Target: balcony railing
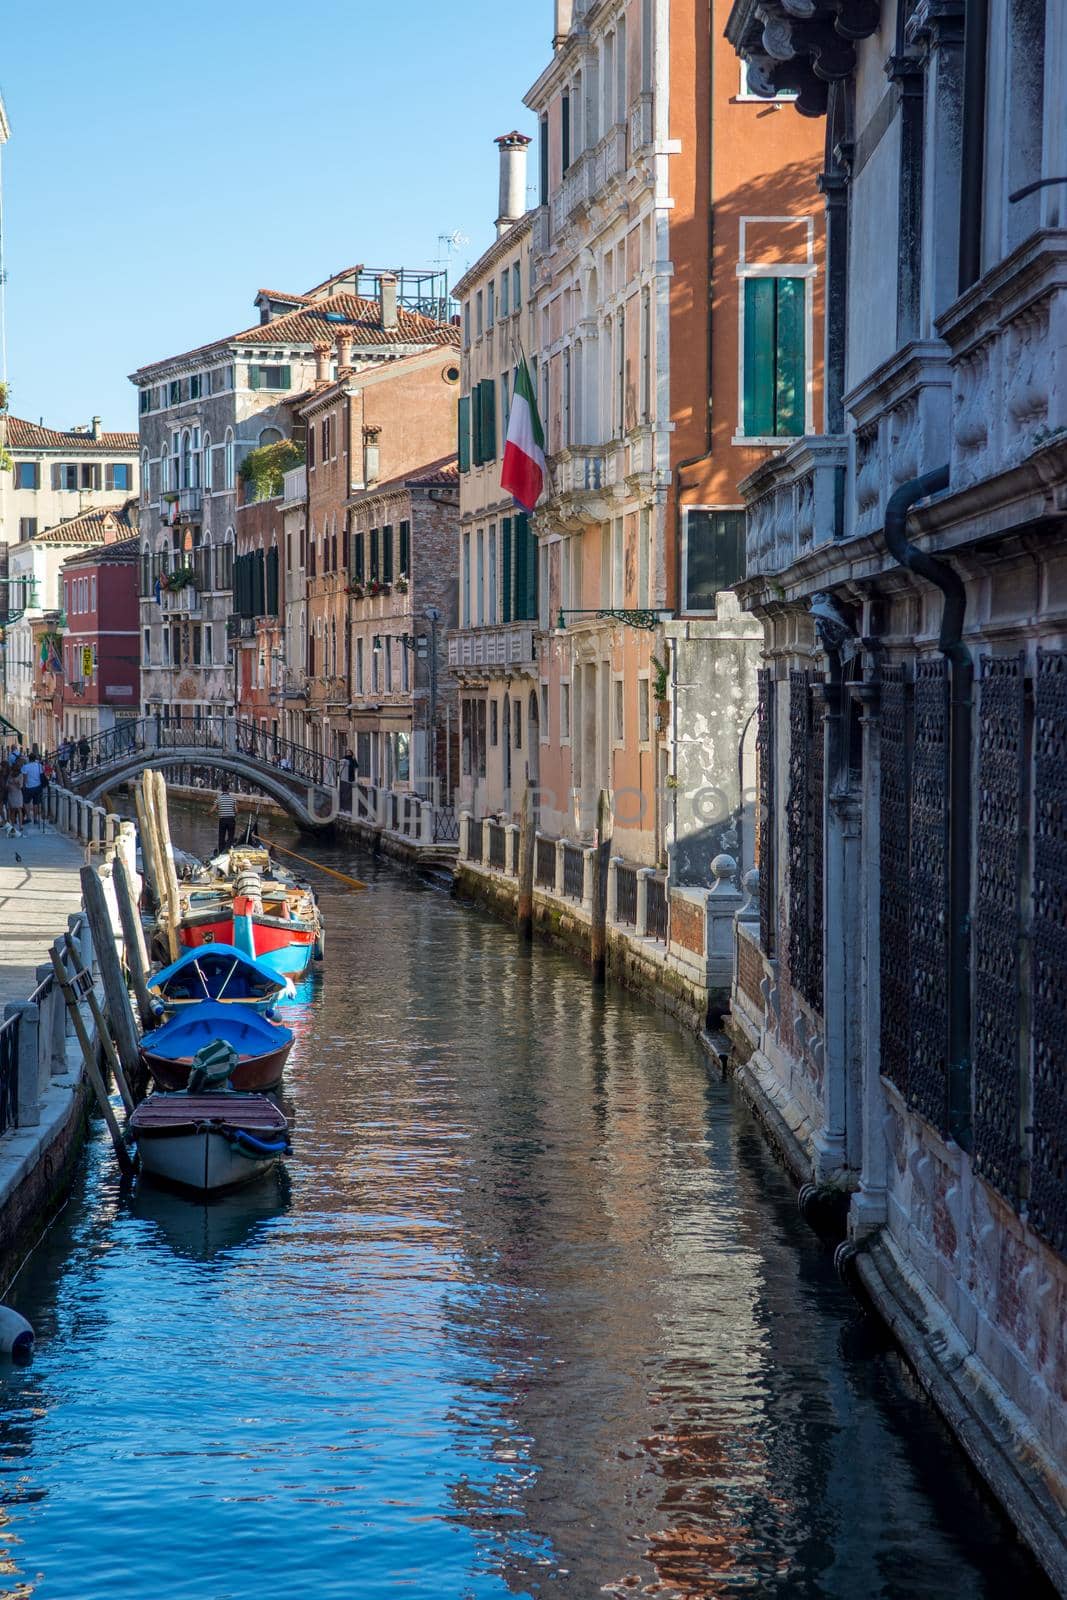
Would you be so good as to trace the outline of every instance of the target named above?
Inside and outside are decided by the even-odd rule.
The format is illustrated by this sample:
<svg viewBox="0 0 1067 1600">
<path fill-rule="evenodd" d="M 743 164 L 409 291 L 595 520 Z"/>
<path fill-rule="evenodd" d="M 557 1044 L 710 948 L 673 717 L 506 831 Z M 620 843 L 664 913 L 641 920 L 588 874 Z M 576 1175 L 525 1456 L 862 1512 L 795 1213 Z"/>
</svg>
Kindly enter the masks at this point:
<svg viewBox="0 0 1067 1600">
<path fill-rule="evenodd" d="M 779 455 L 770 457 L 740 485 L 748 505 L 746 567 L 750 577 L 780 571 L 811 549 L 843 536 L 848 440 L 843 436 L 828 435 L 802 439 Z"/>
<path fill-rule="evenodd" d="M 283 476 L 282 503 L 303 501 L 306 497 L 307 489 L 307 472 L 306 463 L 288 470 Z"/>
<path fill-rule="evenodd" d="M 519 667 L 532 664 L 535 658 L 534 641 L 534 627 L 532 623 L 521 623 L 464 630 L 450 635 L 448 643 L 449 665 L 457 668 L 489 670 L 500 667 Z"/>
<path fill-rule="evenodd" d="M 202 511 L 203 495 L 200 486 L 182 488 L 179 492 L 179 518 L 182 522 L 199 521 Z"/>
</svg>

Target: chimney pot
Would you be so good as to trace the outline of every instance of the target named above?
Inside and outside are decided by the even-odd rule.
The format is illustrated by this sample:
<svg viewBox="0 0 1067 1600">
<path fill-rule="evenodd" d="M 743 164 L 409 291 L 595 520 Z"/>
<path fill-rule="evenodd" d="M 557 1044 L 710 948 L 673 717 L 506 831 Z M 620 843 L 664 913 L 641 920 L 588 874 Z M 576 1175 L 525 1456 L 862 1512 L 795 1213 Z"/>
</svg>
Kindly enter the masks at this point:
<svg viewBox="0 0 1067 1600">
<path fill-rule="evenodd" d="M 398 325 L 398 280 L 394 274 L 382 274 L 379 278 L 379 298 L 381 326 L 384 331 L 395 331 Z"/>
<path fill-rule="evenodd" d="M 330 382 L 330 365 L 333 347 L 329 344 L 315 345 L 316 371 L 316 383 Z"/>
<path fill-rule="evenodd" d="M 526 183 L 528 148 L 531 140 L 526 136 L 514 130 L 495 139 L 500 155 L 499 212 L 496 222 L 497 238 L 502 237 L 526 213 Z"/>
<path fill-rule="evenodd" d="M 554 49 L 558 51 L 565 41 L 571 29 L 573 13 L 573 0 L 555 0 L 555 24 L 553 44 Z"/>
<path fill-rule="evenodd" d="M 346 330 L 338 333 L 336 340 L 337 357 L 339 370 L 352 367 L 352 351 L 353 339 L 351 333 Z"/>
<path fill-rule="evenodd" d="M 102 424 L 101 416 L 93 416 L 91 426 L 91 432 L 94 440 L 98 440 L 101 436 Z"/>
</svg>

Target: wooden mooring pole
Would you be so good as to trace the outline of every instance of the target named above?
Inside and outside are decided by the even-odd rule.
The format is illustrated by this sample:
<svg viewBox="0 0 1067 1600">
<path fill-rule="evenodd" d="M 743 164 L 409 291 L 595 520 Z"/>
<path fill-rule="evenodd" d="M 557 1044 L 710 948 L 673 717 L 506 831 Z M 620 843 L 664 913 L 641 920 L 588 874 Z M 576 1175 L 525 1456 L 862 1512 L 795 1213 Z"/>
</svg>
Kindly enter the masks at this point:
<svg viewBox="0 0 1067 1600">
<path fill-rule="evenodd" d="M 137 1031 L 102 885 L 95 869 L 83 866 L 80 875 L 83 900 L 104 992 L 106 1010 L 122 1070 L 128 1084 L 137 1081 L 140 1067 Z"/>
<path fill-rule="evenodd" d="M 156 1027 L 156 1019 L 147 985 L 147 952 L 139 912 L 123 856 L 117 854 L 114 861 L 113 880 L 123 936 L 126 966 L 137 1003 L 142 1028 L 147 1029 Z"/>
<path fill-rule="evenodd" d="M 50 954 L 55 980 L 66 1003 L 82 1053 L 86 1074 L 110 1133 L 120 1167 L 125 1174 L 130 1175 L 136 1170 L 136 1163 L 125 1141 L 100 1072 L 90 1038 L 80 1011 L 74 980 L 68 973 L 57 950 L 53 947 Z"/>
<path fill-rule="evenodd" d="M 518 849 L 518 875 L 517 928 L 520 936 L 526 940 L 533 940 L 533 898 L 535 843 L 535 827 L 531 785 L 527 783 L 524 790 L 520 819 L 520 827 Z"/>
<path fill-rule="evenodd" d="M 608 868 L 611 841 L 610 828 L 610 804 L 607 792 L 601 789 L 598 797 L 596 838 L 592 866 L 592 895 L 591 958 L 593 981 L 601 985 L 606 979 L 606 925 Z"/>
</svg>

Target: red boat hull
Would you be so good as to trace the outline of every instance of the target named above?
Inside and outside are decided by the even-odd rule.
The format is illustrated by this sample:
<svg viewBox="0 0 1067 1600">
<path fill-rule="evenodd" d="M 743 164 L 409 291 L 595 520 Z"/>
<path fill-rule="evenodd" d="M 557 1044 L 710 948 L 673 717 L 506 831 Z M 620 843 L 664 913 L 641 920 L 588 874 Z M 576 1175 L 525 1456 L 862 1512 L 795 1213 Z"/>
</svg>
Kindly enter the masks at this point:
<svg viewBox="0 0 1067 1600">
<path fill-rule="evenodd" d="M 281 1048 L 259 1056 L 242 1058 L 234 1070 L 230 1080 L 233 1090 L 240 1092 L 261 1093 L 275 1089 L 280 1085 L 285 1065 L 291 1046 L 291 1041 Z M 142 1050 L 141 1056 L 145 1066 L 160 1090 L 177 1091 L 186 1089 L 193 1063 L 192 1057 L 170 1059 Z"/>
</svg>

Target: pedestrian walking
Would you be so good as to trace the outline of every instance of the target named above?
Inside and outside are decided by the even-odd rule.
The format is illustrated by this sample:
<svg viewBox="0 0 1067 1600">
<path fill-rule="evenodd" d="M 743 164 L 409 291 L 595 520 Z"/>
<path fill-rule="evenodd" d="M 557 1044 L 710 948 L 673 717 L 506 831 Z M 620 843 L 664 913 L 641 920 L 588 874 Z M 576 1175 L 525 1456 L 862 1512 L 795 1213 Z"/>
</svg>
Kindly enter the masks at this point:
<svg viewBox="0 0 1067 1600">
<path fill-rule="evenodd" d="M 237 812 L 235 796 L 231 793 L 228 781 L 223 780 L 220 791 L 215 802 L 215 810 L 219 818 L 218 831 L 217 853 L 222 854 L 234 844 Z"/>
<path fill-rule="evenodd" d="M 77 746 L 80 768 L 83 772 L 88 766 L 91 749 L 88 739 L 83 735 L 79 740 Z"/>
<path fill-rule="evenodd" d="M 22 837 L 24 806 L 24 797 L 22 773 L 18 765 L 9 767 L 6 788 L 7 821 L 4 828 L 8 835 Z"/>
<path fill-rule="evenodd" d="M 31 749 L 30 755 L 22 767 L 21 774 L 23 782 L 24 806 L 28 822 L 41 821 L 41 804 L 44 776 L 43 765 L 38 747 L 35 743 Z"/>
</svg>

